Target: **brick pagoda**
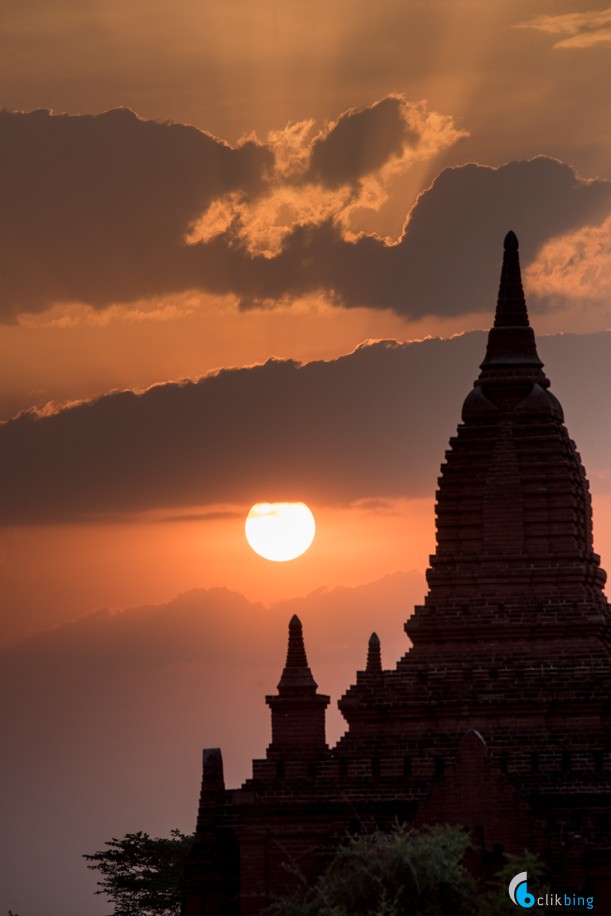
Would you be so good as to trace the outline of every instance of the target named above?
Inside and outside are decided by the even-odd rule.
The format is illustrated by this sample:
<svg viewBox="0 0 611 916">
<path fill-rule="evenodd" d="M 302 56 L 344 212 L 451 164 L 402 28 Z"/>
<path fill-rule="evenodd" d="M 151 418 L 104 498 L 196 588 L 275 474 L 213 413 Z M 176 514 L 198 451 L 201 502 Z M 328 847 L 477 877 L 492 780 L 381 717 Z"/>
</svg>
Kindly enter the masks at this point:
<svg viewBox="0 0 611 916">
<path fill-rule="evenodd" d="M 437 547 L 427 574 L 429 593 L 404 626 L 413 645 L 392 671 L 382 669 L 378 636 L 370 638 L 366 666 L 338 703 L 349 729 L 333 749 L 325 742 L 325 711 L 330 698 L 319 694 L 306 657 L 301 624 L 295 615 L 289 625 L 288 654 L 276 695 L 266 697 L 272 717 L 272 740 L 265 759 L 253 761 L 253 774 L 240 789 L 225 790 L 220 749 L 204 750 L 204 770 L 194 853 L 189 866 L 183 916 L 258 913 L 294 881 L 295 867 L 311 879 L 322 870 L 337 842 L 349 832 L 391 825 L 396 819 L 417 825 L 449 822 L 467 827 L 483 850 L 537 851 L 561 887 L 595 895 L 597 911 L 611 912 L 611 655 L 609 647 L 609 608 L 602 589 L 606 577 L 593 550 L 591 501 L 583 465 L 564 425 L 562 407 L 550 391 L 529 322 L 521 282 L 517 238 L 511 231 L 506 238 L 497 309 L 480 375 L 463 404 L 462 420 L 446 454 L 436 495 Z"/>
</svg>

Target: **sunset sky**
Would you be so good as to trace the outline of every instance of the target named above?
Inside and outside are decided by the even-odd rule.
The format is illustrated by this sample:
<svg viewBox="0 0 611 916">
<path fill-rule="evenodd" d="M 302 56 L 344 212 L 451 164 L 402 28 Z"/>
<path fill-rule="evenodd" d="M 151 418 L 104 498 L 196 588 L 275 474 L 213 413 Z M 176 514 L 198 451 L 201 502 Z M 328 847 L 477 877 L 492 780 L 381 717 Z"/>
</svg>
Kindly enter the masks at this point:
<svg viewBox="0 0 611 916">
<path fill-rule="evenodd" d="M 1 695 L 7 724 L 0 768 L 9 775 L 0 882 L 0 912 L 12 908 L 22 916 L 80 916 L 107 912 L 78 856 L 129 830 L 194 829 L 201 747 L 222 745 L 229 784 L 240 783 L 270 738 L 264 695 L 273 691 L 282 666 L 286 627 L 292 612 L 301 614 L 311 665 L 322 690 L 337 699 L 363 664 L 368 634 L 377 629 L 388 668 L 407 648 L 402 622 L 425 591 L 423 572 L 434 546 L 434 494 L 440 463 L 483 354 L 496 298 L 504 234 L 511 228 L 518 234 L 529 311 L 549 377 L 585 463 L 594 497 L 595 547 L 611 567 L 611 115 L 607 94 L 611 64 L 611 7 L 567 0 L 386 0 L 382 3 L 231 0 L 221 4 L 144 0 L 7 0 L 0 35 L 0 456 Z M 304 557 L 279 565 L 256 556 L 244 540 L 244 518 L 253 502 L 302 499 L 315 513 L 318 535 Z M 31 875 L 53 891 L 42 904 Z M 330 737 L 342 732 L 338 713 L 330 712 Z"/>
</svg>

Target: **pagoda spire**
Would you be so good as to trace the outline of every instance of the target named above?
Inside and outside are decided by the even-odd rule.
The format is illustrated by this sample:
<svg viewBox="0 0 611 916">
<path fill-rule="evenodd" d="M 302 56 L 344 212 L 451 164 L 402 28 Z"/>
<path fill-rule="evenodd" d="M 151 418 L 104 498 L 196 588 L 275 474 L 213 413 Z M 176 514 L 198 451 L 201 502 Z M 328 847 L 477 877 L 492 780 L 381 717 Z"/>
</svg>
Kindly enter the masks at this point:
<svg viewBox="0 0 611 916">
<path fill-rule="evenodd" d="M 437 545 L 427 575 L 430 590 L 423 607 L 404 625 L 415 646 L 446 639 L 448 644 L 466 620 L 461 639 L 468 632 L 476 633 L 480 644 L 496 639 L 507 621 L 507 641 L 522 638 L 518 634 L 523 619 L 544 630 L 566 625 L 592 627 L 592 618 L 580 620 L 572 601 L 603 600 L 601 590 L 605 577 L 593 548 L 591 499 L 583 466 L 564 425 L 562 407 L 549 388 L 529 322 L 521 282 L 517 238 L 512 231 L 505 238 L 497 309 L 480 375 L 463 403 L 462 422 L 446 453 L 437 493 Z M 485 601 L 498 602 L 499 613 L 491 611 L 494 627 L 485 616 L 478 622 L 477 594 Z M 457 602 L 468 595 L 472 600 L 459 612 L 448 596 Z M 553 615 L 549 608 L 558 595 L 567 603 L 555 603 Z"/>
<path fill-rule="evenodd" d="M 530 326 L 522 284 L 518 249 L 519 245 L 517 235 L 510 230 L 504 238 L 504 252 L 494 325 L 490 330 L 485 358 L 480 367 L 482 371 L 476 385 L 491 386 L 521 383 L 527 387 L 535 383 L 546 389 L 550 385 L 542 370 L 544 366 L 537 353 L 534 331 Z"/>
<path fill-rule="evenodd" d="M 293 615 L 289 623 L 286 662 L 278 686 L 278 694 L 266 697 L 266 703 L 270 707 L 272 716 L 272 742 L 268 749 L 268 757 L 285 760 L 315 758 L 328 751 L 325 736 L 325 711 L 331 697 L 317 693 L 317 686 L 308 664 L 301 621 L 297 615 Z"/>
<path fill-rule="evenodd" d="M 381 647 L 379 638 L 375 632 L 373 632 L 368 643 L 368 649 L 366 669 L 366 674 L 379 674 L 382 672 L 381 651 Z"/>
<path fill-rule="evenodd" d="M 494 327 L 529 327 L 529 322 L 526 304 L 522 284 L 518 249 L 519 245 L 517 237 L 513 231 L 509 231 L 504 240 L 504 251 Z"/>
<path fill-rule="evenodd" d="M 314 679 L 308 664 L 304 642 L 302 625 L 298 616 L 294 614 L 289 623 L 288 644 L 286 662 L 278 686 L 279 696 L 298 695 L 314 695 L 318 685 Z"/>
</svg>

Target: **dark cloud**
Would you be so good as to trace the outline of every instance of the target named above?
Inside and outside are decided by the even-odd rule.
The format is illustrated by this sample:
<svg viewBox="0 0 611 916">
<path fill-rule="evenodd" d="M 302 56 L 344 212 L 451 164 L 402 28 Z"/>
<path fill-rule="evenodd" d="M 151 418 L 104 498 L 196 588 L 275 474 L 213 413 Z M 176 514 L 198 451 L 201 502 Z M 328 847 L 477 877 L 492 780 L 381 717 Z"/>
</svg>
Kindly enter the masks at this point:
<svg viewBox="0 0 611 916">
<path fill-rule="evenodd" d="M 582 180 L 571 167 L 554 159 L 538 157 L 528 161 L 512 162 L 497 169 L 472 164 L 443 171 L 413 209 L 402 244 L 408 261 L 405 274 L 410 277 L 409 298 L 415 303 L 427 303 L 433 313 L 456 314 L 488 308 L 489 292 L 498 282 L 498 245 L 509 227 L 518 234 L 523 265 L 527 266 L 546 239 L 588 223 L 598 224 L 611 209 L 611 182 L 602 180 Z M 536 305 L 531 295 L 528 304 Z"/>
<path fill-rule="evenodd" d="M 98 306 L 186 288 L 183 236 L 191 222 L 216 198 L 232 190 L 253 193 L 261 184 L 263 171 L 273 164 L 272 152 L 250 141 L 236 149 L 190 126 L 141 120 L 128 109 L 117 109 L 98 116 L 55 116 L 44 110 L 28 113 L 0 112 L 0 251 L 0 314 L 7 320 L 21 311 L 37 311 L 57 301 L 81 301 Z"/>
<path fill-rule="evenodd" d="M 288 620 L 297 611 L 302 619 L 310 663 L 322 691 L 333 697 L 326 721 L 334 742 L 343 728 L 335 702 L 365 664 L 367 641 L 374 624 L 380 636 L 385 666 L 391 667 L 409 646 L 401 625 L 425 590 L 422 574 L 398 573 L 359 588 L 322 591 L 267 609 L 225 589 L 193 590 L 166 604 L 138 607 L 116 614 L 102 611 L 26 640 L 12 649 L 0 651 L 0 712 L 4 729 L 0 752 L 3 855 L 0 861 L 0 910 L 56 916 L 108 913 L 108 905 L 94 896 L 96 878 L 86 870 L 81 854 L 101 849 L 106 839 L 139 829 L 165 836 L 174 825 L 188 832 L 193 830 L 201 773 L 201 749 L 205 746 L 222 746 L 227 782 L 234 787 L 248 775 L 251 757 L 262 756 L 270 734 L 270 717 L 263 696 L 274 692 L 285 658 Z"/>
<path fill-rule="evenodd" d="M 391 96 L 367 108 L 349 111 L 342 115 L 334 126 L 314 142 L 311 153 L 309 170 L 306 177 L 332 187 L 357 180 L 361 177 L 384 166 L 391 157 L 400 155 L 406 143 L 416 146 L 420 134 L 415 130 L 409 129 L 405 119 L 403 99 Z"/>
<path fill-rule="evenodd" d="M 449 340 L 427 340 L 413 344 L 375 343 L 337 360 L 299 365 L 291 361 L 271 360 L 263 366 L 224 371 L 195 383 L 159 385 L 140 395 L 125 390 L 42 418 L 28 412 L 0 427 L 0 518 L 4 524 L 95 518 L 147 510 L 211 505 L 297 499 L 320 504 L 432 494 L 445 446 L 458 421 L 462 398 L 469 391 L 485 349 L 484 333 L 473 333 Z M 606 381 L 611 363 L 611 334 L 543 338 L 540 347 L 556 392 L 564 402 L 571 433 L 589 445 L 585 453 L 596 468 L 606 468 L 610 442 L 605 430 L 611 429 Z M 588 421 L 596 431 L 596 439 L 588 431 Z"/>
<path fill-rule="evenodd" d="M 353 242 L 344 239 L 341 229 L 331 221 L 296 227 L 286 239 L 281 253 L 273 259 L 262 258 L 250 259 L 218 237 L 214 246 L 219 265 L 227 258 L 223 276 L 232 276 L 231 290 L 240 296 L 246 308 L 270 303 L 285 296 L 298 296 L 318 290 L 330 292 L 337 303 L 349 307 L 387 308 L 407 317 L 461 315 L 489 309 L 490 291 L 498 284 L 500 243 L 509 228 L 514 228 L 520 240 L 523 266 L 527 266 L 547 239 L 589 223 L 598 224 L 611 209 L 611 181 L 581 181 L 569 166 L 552 159 L 541 157 L 534 160 L 510 163 L 497 169 L 472 164 L 445 170 L 419 198 L 410 215 L 404 235 L 398 244 L 388 245 L 375 236 L 363 235 Z M 210 282 L 219 293 L 228 289 L 208 275 Z"/>
<path fill-rule="evenodd" d="M 456 344 L 431 341 L 404 347 L 388 343 L 369 346 L 339 360 L 299 365 L 291 361 L 269 360 L 264 366 L 224 371 L 195 383 L 159 385 L 140 395 L 125 391 L 42 418 L 28 413 L 0 427 L 0 479 L 10 482 L 0 496 L 0 517 L 4 522 L 86 517 L 152 508 L 283 499 L 342 502 L 363 498 L 397 496 L 432 488 L 435 474 L 430 464 L 431 456 L 439 456 L 458 408 L 452 397 L 444 406 L 443 395 L 451 365 L 466 387 L 485 344 L 466 338 Z M 427 428 L 426 415 L 431 411 L 439 419 L 443 433 Z M 445 366 L 444 377 L 434 369 L 437 360 Z M 427 391 L 426 404 L 420 400 L 424 383 Z M 465 347 L 473 351 L 465 358 Z"/>
<path fill-rule="evenodd" d="M 347 112 L 313 143 L 306 178 L 320 184 L 321 199 L 308 210 L 309 224 L 295 211 L 280 249 L 272 257 L 252 254 L 263 249 L 248 235 L 266 222 L 262 211 L 249 223 L 249 201 L 266 208 L 285 180 L 274 172 L 275 149 L 250 141 L 234 148 L 197 129 L 177 124 L 145 121 L 123 108 L 97 116 L 53 116 L 46 111 L 23 113 L 0 112 L 0 320 L 11 321 L 22 312 L 37 312 L 57 302 L 83 302 L 98 308 L 191 289 L 236 296 L 244 308 L 267 306 L 317 291 L 344 307 L 385 308 L 409 317 L 464 314 L 486 308 L 497 277 L 500 241 L 509 227 L 520 236 L 524 263 L 528 264 L 547 240 L 561 233 L 600 222 L 611 210 L 611 182 L 580 180 L 569 166 L 545 157 L 495 168 L 469 165 L 445 170 L 413 206 L 404 236 L 393 246 L 376 236 L 363 235 L 352 242 L 344 237 L 344 210 L 353 197 L 333 197 L 335 186 L 353 184 L 399 157 L 407 168 L 411 148 L 425 144 L 425 159 L 460 137 L 449 118 L 436 117 L 400 97 L 390 96 L 366 108 Z M 211 226 L 207 208 L 218 199 L 226 209 L 223 226 Z M 194 226 L 200 227 L 187 245 L 185 239 Z"/>
</svg>

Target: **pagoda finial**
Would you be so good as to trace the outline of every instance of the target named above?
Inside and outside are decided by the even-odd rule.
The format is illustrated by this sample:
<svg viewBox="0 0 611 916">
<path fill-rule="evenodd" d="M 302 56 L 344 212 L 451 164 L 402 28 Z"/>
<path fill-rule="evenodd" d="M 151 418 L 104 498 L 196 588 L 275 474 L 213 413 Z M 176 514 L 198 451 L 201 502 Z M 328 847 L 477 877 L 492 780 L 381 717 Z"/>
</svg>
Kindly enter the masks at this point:
<svg viewBox="0 0 611 916">
<path fill-rule="evenodd" d="M 522 286 L 517 237 L 512 230 L 505 237 L 503 260 L 494 325 L 489 333 L 486 355 L 481 366 L 482 372 L 476 384 L 485 386 L 519 382 L 526 386 L 523 397 L 529 384 L 537 383 L 544 388 L 550 385 L 542 370 L 543 364 L 537 354 L 534 332 L 530 325 Z M 479 410 L 477 404 L 473 404 L 474 409 Z"/>
<path fill-rule="evenodd" d="M 278 687 L 280 693 L 297 689 L 314 692 L 317 687 L 309 667 L 304 643 L 302 625 L 298 616 L 294 614 L 289 623 L 288 644 L 286 663 Z"/>
<path fill-rule="evenodd" d="M 379 638 L 375 632 L 373 632 L 370 637 L 368 644 L 368 649 L 366 669 L 366 673 L 371 674 L 377 674 L 382 672 L 381 653 L 381 647 Z"/>
<path fill-rule="evenodd" d="M 509 230 L 506 235 L 504 241 L 504 250 L 513 250 L 517 251 L 519 247 L 519 242 L 517 237 L 513 230 Z"/>
<path fill-rule="evenodd" d="M 504 253 L 494 327 L 529 327 L 529 322 L 521 278 L 521 274 L 518 250 L 519 244 L 516 234 L 510 230 L 504 238 Z"/>
<path fill-rule="evenodd" d="M 303 636 L 302 624 L 298 616 L 294 614 L 289 623 L 289 637 L 286 663 L 286 667 L 307 667 L 308 665 Z"/>
</svg>

